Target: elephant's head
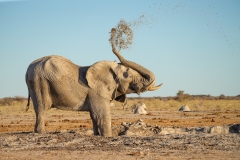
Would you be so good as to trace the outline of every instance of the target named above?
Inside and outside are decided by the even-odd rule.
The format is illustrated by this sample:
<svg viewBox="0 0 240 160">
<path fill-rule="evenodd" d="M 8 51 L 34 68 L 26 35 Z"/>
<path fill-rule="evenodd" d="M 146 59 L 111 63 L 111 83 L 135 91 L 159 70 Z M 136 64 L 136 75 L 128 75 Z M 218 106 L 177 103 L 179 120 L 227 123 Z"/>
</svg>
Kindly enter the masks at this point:
<svg viewBox="0 0 240 160">
<path fill-rule="evenodd" d="M 136 92 L 137 93 L 148 91 L 152 91 L 156 90 L 161 87 L 162 84 L 155 86 L 155 77 L 153 73 L 149 70 L 138 64 L 137 63 L 126 60 L 117 50 L 114 44 L 116 28 L 112 28 L 111 32 L 111 36 L 110 41 L 112 46 L 112 50 L 113 52 L 118 58 L 123 65 L 132 69 L 138 72 L 141 76 L 141 78 L 139 79 L 137 79 L 138 85 Z"/>
<path fill-rule="evenodd" d="M 112 100 L 116 100 L 121 102 L 125 102 L 126 94 L 135 93 L 140 94 L 141 92 L 157 90 L 162 84 L 158 85 L 159 86 L 154 86 L 155 82 L 155 77 L 153 73 L 140 65 L 130 61 L 125 60 L 123 56 L 117 51 L 113 43 L 112 42 L 112 47 L 113 53 L 117 56 L 121 63 L 119 64 L 115 62 L 105 61 L 101 61 L 94 64 L 87 70 L 86 78 L 90 87 L 103 97 Z"/>
</svg>

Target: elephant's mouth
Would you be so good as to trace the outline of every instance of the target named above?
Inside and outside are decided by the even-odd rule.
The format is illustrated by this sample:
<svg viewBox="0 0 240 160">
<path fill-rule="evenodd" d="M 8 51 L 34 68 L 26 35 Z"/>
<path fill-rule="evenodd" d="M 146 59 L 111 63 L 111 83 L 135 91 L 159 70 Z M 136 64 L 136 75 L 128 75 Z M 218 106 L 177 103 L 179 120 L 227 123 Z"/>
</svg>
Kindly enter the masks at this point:
<svg viewBox="0 0 240 160">
<path fill-rule="evenodd" d="M 160 84 L 156 86 L 154 86 L 154 82 L 152 85 L 145 87 L 141 88 L 138 92 L 137 90 L 137 94 L 140 94 L 140 92 L 150 91 L 154 91 L 158 89 L 163 85 L 161 84 Z"/>
<path fill-rule="evenodd" d="M 141 92 L 149 91 L 153 91 L 158 89 L 163 85 L 161 84 L 156 86 L 154 85 L 155 83 L 155 79 L 150 85 L 146 86 L 144 84 L 140 83 L 133 83 L 129 85 L 128 89 L 127 89 L 125 94 L 128 93 L 137 93 L 139 96 Z"/>
</svg>

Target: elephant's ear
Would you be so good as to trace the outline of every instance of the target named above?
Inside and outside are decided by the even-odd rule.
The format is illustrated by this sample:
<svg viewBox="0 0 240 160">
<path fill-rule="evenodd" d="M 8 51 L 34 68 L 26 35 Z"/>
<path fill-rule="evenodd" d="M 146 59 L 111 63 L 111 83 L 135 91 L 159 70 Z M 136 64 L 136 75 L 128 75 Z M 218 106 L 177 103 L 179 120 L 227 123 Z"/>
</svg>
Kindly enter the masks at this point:
<svg viewBox="0 0 240 160">
<path fill-rule="evenodd" d="M 86 78 L 89 86 L 91 88 L 97 93 L 103 97 L 108 99 L 111 100 L 115 99 L 115 95 L 117 87 L 117 86 L 116 82 L 114 78 L 117 75 L 114 75 L 114 73 L 111 68 L 118 64 L 115 64 L 117 63 L 105 61 L 102 61 L 98 62 L 89 67 L 89 68 L 86 74 Z"/>
</svg>

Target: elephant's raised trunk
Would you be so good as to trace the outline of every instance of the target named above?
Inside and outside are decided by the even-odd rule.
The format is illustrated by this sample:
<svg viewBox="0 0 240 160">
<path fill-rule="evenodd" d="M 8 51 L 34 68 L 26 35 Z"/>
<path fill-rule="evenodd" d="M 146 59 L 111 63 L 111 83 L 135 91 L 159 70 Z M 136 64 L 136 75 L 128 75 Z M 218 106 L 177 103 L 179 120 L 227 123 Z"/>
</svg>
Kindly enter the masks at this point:
<svg viewBox="0 0 240 160">
<path fill-rule="evenodd" d="M 112 28 L 111 33 L 111 37 L 110 42 L 111 40 L 112 50 L 113 52 L 118 58 L 122 64 L 135 70 L 140 73 L 143 77 L 144 78 L 143 83 L 144 86 L 143 87 L 141 90 L 141 92 L 147 91 L 147 90 L 151 91 L 156 90 L 161 87 L 162 84 L 158 85 L 159 86 L 154 86 L 155 82 L 155 77 L 153 73 L 144 67 L 134 62 L 129 61 L 124 58 L 117 50 L 114 43 L 115 37 L 116 28 Z"/>
</svg>

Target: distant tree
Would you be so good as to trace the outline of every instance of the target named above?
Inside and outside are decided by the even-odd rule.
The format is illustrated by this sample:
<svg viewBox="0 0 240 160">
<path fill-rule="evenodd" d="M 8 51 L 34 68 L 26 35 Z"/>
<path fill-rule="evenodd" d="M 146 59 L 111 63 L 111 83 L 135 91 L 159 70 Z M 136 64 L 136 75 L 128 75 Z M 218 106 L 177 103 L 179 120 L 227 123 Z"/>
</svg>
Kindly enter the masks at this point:
<svg viewBox="0 0 240 160">
<path fill-rule="evenodd" d="M 223 94 L 222 93 L 219 97 L 219 99 L 225 99 L 227 97 Z"/>
<path fill-rule="evenodd" d="M 185 94 L 183 90 L 179 90 L 176 97 L 176 100 L 180 101 L 180 102 L 186 99 L 187 99 L 191 98 L 191 95 L 187 94 Z"/>
<path fill-rule="evenodd" d="M 10 106 L 14 105 L 14 101 L 15 102 L 18 101 L 16 102 L 21 102 L 21 103 L 25 101 L 27 99 L 25 98 L 20 96 L 17 96 L 13 97 L 7 97 L 0 99 L 0 106 Z"/>
<path fill-rule="evenodd" d="M 177 94 L 176 100 L 180 101 L 180 102 L 184 100 L 184 91 L 183 90 L 179 90 Z"/>
<path fill-rule="evenodd" d="M 179 90 L 177 94 L 177 96 L 183 96 L 184 95 L 184 91 L 183 90 Z"/>
</svg>

